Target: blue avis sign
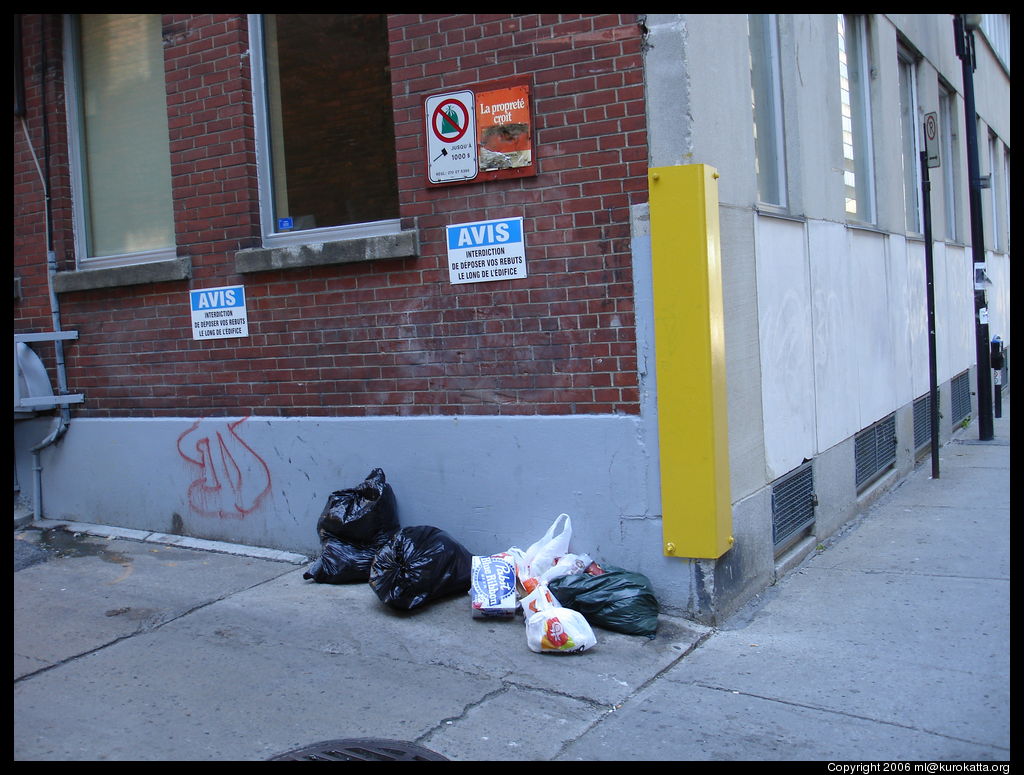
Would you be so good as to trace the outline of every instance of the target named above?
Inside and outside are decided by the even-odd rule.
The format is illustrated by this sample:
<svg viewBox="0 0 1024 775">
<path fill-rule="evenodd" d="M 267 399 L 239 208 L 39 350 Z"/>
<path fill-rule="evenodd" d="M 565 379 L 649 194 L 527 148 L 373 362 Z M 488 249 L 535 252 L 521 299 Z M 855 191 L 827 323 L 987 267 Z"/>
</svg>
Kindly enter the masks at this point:
<svg viewBox="0 0 1024 775">
<path fill-rule="evenodd" d="M 190 291 L 190 299 L 193 339 L 244 337 L 248 336 L 248 319 L 244 286 L 229 286 Z"/>
<path fill-rule="evenodd" d="M 458 224 L 446 227 L 450 282 L 456 284 L 526 278 L 527 274 L 523 217 Z"/>
</svg>

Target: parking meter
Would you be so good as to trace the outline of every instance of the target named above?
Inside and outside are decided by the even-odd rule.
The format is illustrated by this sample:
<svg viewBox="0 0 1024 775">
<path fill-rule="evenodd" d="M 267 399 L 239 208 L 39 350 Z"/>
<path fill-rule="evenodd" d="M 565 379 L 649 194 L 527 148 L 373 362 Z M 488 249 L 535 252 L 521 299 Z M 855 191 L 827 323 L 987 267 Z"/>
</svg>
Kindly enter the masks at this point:
<svg viewBox="0 0 1024 775">
<path fill-rule="evenodd" d="M 997 336 L 992 339 L 990 346 L 990 365 L 994 372 L 994 377 L 993 381 L 994 389 L 994 417 L 1001 418 L 1002 377 L 1002 373 L 1005 363 L 1005 359 L 1003 345 L 1001 338 Z"/>
<path fill-rule="evenodd" d="M 990 357 L 990 364 L 992 369 L 1000 371 L 1004 368 L 1004 361 L 1003 344 L 1000 337 L 996 336 L 991 340 Z"/>
</svg>

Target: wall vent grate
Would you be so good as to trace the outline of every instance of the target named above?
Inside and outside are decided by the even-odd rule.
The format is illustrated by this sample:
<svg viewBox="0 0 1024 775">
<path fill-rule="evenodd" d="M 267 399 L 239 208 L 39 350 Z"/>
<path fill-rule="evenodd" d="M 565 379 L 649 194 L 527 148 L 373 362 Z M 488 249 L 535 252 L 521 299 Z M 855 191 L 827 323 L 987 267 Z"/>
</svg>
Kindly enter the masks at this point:
<svg viewBox="0 0 1024 775">
<path fill-rule="evenodd" d="M 931 443 L 931 395 L 928 393 L 914 401 L 913 410 L 914 442 L 915 450 L 919 450 Z M 941 407 L 941 393 L 939 393 L 939 403 Z"/>
<path fill-rule="evenodd" d="M 772 486 L 772 502 L 773 540 L 776 547 L 787 542 L 791 538 L 814 522 L 815 500 L 812 462 L 808 461 L 793 471 L 776 481 Z"/>
<path fill-rule="evenodd" d="M 896 463 L 896 448 L 895 415 L 891 415 L 857 434 L 855 438 L 855 463 L 856 483 L 858 491 L 884 471 Z"/>
<path fill-rule="evenodd" d="M 951 379 L 951 421 L 953 429 L 971 415 L 971 405 L 969 372 L 965 371 Z"/>
</svg>

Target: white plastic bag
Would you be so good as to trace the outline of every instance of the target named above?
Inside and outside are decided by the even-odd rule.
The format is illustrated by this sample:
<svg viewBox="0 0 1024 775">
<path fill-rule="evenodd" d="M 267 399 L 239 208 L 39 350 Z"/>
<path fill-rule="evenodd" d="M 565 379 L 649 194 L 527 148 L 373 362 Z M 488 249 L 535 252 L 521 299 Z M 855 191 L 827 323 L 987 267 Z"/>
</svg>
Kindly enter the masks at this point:
<svg viewBox="0 0 1024 775">
<path fill-rule="evenodd" d="M 563 654 L 580 653 L 596 645 L 596 638 L 591 627 L 582 614 L 570 609 L 559 607 L 550 607 L 528 615 L 526 622 L 527 644 L 531 651 L 538 653 Z"/>
<path fill-rule="evenodd" d="M 593 559 L 588 554 L 570 554 L 564 555 L 557 559 L 554 565 L 541 573 L 539 577 L 537 577 L 540 584 L 547 585 L 553 580 L 566 575 L 582 573 L 587 567 L 593 563 Z"/>
<path fill-rule="evenodd" d="M 561 607 L 560 603 L 548 589 L 546 585 L 538 584 L 531 592 L 521 598 L 520 601 L 525 619 L 528 622 L 530 616 L 535 613 L 552 608 Z"/>
<path fill-rule="evenodd" d="M 563 513 L 556 518 L 542 538 L 533 544 L 517 560 L 517 575 L 527 592 L 531 592 L 538 582 L 536 581 L 544 572 L 553 567 L 559 558 L 569 553 L 572 530 L 570 517 Z"/>
</svg>

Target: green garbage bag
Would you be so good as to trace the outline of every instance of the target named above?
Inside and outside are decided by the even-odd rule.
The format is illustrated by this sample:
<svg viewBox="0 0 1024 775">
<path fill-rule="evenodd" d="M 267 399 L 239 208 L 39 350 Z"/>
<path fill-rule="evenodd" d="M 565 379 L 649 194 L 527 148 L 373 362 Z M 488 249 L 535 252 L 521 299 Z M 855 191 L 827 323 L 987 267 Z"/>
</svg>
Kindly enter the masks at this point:
<svg viewBox="0 0 1024 775">
<path fill-rule="evenodd" d="M 590 624 L 606 629 L 632 635 L 654 636 L 657 630 L 659 606 L 649 579 L 642 574 L 613 566 L 603 566 L 606 571 L 598 576 L 585 573 L 571 574 L 551 580 L 548 588 L 562 606 L 582 613 Z"/>
</svg>

